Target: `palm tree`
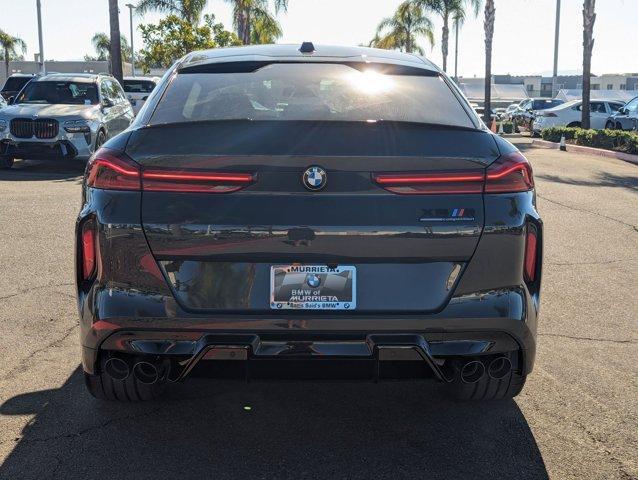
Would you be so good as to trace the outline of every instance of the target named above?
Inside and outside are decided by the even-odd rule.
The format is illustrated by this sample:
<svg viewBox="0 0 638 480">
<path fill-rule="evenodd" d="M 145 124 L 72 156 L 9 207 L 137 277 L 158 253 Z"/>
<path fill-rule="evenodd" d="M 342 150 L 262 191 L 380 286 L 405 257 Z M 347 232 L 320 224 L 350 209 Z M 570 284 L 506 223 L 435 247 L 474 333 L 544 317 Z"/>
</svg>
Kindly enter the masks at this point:
<svg viewBox="0 0 638 480">
<path fill-rule="evenodd" d="M 4 60 L 6 77 L 9 77 L 9 61 L 14 58 L 20 57 L 19 50 L 23 55 L 26 51 L 26 43 L 18 37 L 14 37 L 10 35 L 2 30 L 0 30 L 0 48 L 2 52 Z"/>
<path fill-rule="evenodd" d="M 253 24 L 250 30 L 250 44 L 271 44 L 276 42 L 283 34 L 280 24 L 268 11 L 255 12 L 258 14 L 253 16 Z"/>
<path fill-rule="evenodd" d="M 233 22 L 237 35 L 242 43 L 246 45 L 253 43 L 271 43 L 281 36 L 281 28 L 274 15 L 270 13 L 268 0 L 225 0 L 233 6 Z M 282 11 L 287 11 L 288 5 L 288 0 L 274 0 L 274 5 L 275 15 Z"/>
<path fill-rule="evenodd" d="M 123 79 L 122 57 L 121 46 L 121 38 L 119 26 L 119 17 L 118 0 L 109 0 L 110 39 L 110 46 L 109 53 L 111 74 L 122 84 Z"/>
<path fill-rule="evenodd" d="M 442 66 L 444 71 L 447 71 L 447 59 L 449 51 L 449 26 L 450 20 L 462 24 L 466 16 L 466 7 L 470 6 L 473 10 L 474 16 L 478 15 L 482 0 L 415 0 L 416 3 L 423 8 L 434 12 L 441 16 L 443 23 L 441 45 L 442 55 L 443 61 Z"/>
<path fill-rule="evenodd" d="M 593 34 L 593 29 L 596 17 L 595 10 L 595 0 L 584 0 L 583 13 L 583 73 L 582 92 L 581 123 L 582 128 L 586 129 L 590 129 L 590 89 L 591 67 L 591 60 L 594 43 Z"/>
<path fill-rule="evenodd" d="M 485 91 L 484 114 L 484 121 L 486 125 L 489 125 L 491 121 L 491 68 L 492 46 L 495 18 L 495 9 L 494 0 L 486 0 L 484 15 L 485 45 L 485 49 L 486 53 L 485 58 Z"/>
<path fill-rule="evenodd" d="M 198 25 L 200 21 L 203 11 L 206 6 L 208 0 L 140 0 L 135 8 L 138 14 L 143 15 L 150 11 L 157 11 L 163 13 L 174 14 L 194 25 Z"/>
<path fill-rule="evenodd" d="M 97 54 L 96 60 L 104 61 L 109 59 L 109 54 L 111 45 L 110 38 L 106 33 L 98 32 L 92 37 L 91 42 Z M 131 55 L 131 49 L 125 36 L 121 36 L 122 59 L 126 62 L 130 61 Z"/>
<path fill-rule="evenodd" d="M 407 0 L 400 4 L 393 16 L 383 19 L 378 26 L 375 36 L 369 46 L 388 49 L 396 49 L 410 53 L 416 52 L 422 54 L 424 53 L 422 48 L 417 44 L 417 37 L 424 36 L 432 47 L 434 44 L 433 23 L 429 17 L 425 14 L 423 9 L 418 3 L 411 0 Z"/>
</svg>

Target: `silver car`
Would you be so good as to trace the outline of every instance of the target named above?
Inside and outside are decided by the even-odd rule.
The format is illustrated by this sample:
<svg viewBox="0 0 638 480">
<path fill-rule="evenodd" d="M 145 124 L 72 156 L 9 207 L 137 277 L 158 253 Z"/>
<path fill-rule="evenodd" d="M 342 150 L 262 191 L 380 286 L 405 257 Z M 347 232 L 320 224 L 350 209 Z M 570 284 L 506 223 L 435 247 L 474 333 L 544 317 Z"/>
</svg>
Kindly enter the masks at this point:
<svg viewBox="0 0 638 480">
<path fill-rule="evenodd" d="M 53 160 L 63 158 L 76 159 L 84 161 L 109 138 L 128 128 L 134 117 L 132 108 L 121 86 L 113 76 L 102 74 L 51 74 L 34 79 L 23 88 L 10 105 L 0 110 L 0 168 L 11 168 L 15 158 Z"/>
</svg>

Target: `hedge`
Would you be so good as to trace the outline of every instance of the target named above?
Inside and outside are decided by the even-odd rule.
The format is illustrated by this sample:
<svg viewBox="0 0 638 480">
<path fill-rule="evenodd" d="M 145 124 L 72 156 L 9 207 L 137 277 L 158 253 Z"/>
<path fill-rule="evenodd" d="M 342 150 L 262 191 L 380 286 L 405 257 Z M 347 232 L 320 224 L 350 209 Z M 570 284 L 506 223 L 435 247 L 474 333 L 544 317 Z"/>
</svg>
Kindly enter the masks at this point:
<svg viewBox="0 0 638 480">
<path fill-rule="evenodd" d="M 541 131 L 541 135 L 544 140 L 550 141 L 555 143 L 560 142 L 561 136 L 565 136 L 567 142 L 579 145 L 616 151 L 633 154 L 638 154 L 638 134 L 631 132 L 616 130 L 596 130 L 566 127 L 550 127 Z"/>
</svg>

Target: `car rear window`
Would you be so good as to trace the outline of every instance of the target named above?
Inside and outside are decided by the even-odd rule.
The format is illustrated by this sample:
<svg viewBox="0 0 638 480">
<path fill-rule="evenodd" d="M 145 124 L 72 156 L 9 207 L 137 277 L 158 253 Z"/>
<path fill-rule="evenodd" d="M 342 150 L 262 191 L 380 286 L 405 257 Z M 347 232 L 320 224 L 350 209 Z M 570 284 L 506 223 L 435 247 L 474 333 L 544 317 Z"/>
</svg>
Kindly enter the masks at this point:
<svg viewBox="0 0 638 480">
<path fill-rule="evenodd" d="M 148 80 L 123 80 L 123 88 L 126 93 L 151 93 L 155 86 L 155 82 Z"/>
<path fill-rule="evenodd" d="M 346 121 L 359 122 L 383 120 L 450 125 L 471 128 L 475 126 L 457 98 L 439 75 L 420 76 L 383 74 L 372 70 L 359 70 L 343 64 L 281 64 L 268 65 L 252 72 L 236 73 L 180 73 L 175 77 L 157 106 L 150 123 L 155 124 L 196 121 L 249 119 L 253 120 L 312 121 Z"/>
<path fill-rule="evenodd" d="M 533 103 L 532 109 L 535 110 L 540 110 L 552 108 L 561 104 L 564 103 L 562 100 L 550 99 L 546 99 L 548 100 L 534 100 Z"/>
</svg>

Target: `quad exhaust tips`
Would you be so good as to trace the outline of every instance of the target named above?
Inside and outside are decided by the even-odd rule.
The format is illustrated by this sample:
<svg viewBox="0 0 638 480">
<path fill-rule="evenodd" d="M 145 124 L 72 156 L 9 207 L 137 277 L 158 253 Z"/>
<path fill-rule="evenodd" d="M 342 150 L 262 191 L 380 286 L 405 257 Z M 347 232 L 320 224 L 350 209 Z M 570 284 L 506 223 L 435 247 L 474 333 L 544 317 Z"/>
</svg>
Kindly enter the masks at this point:
<svg viewBox="0 0 638 480">
<path fill-rule="evenodd" d="M 111 357 L 105 362 L 104 366 L 104 370 L 109 376 L 115 380 L 123 381 L 128 377 L 130 373 L 130 369 L 128 363 L 124 360 L 120 358 L 116 357 Z"/>
<path fill-rule="evenodd" d="M 496 358 L 490 362 L 487 371 L 489 376 L 494 379 L 502 379 L 510 373 L 512 369 L 512 364 L 509 358 L 502 356 Z"/>
<path fill-rule="evenodd" d="M 487 369 L 483 362 L 479 360 L 473 360 L 469 361 L 462 366 L 460 372 L 460 377 L 463 383 L 467 383 L 469 384 L 478 382 L 487 374 L 490 378 L 499 380 L 507 376 L 512 370 L 512 364 L 509 358 L 505 356 L 501 356 L 493 359 L 487 365 Z"/>
<path fill-rule="evenodd" d="M 460 374 L 461 380 L 465 383 L 475 383 L 479 381 L 485 374 L 485 367 L 482 362 L 477 360 L 466 362 L 461 369 Z"/>
<path fill-rule="evenodd" d="M 156 383 L 159 379 L 159 372 L 156 366 L 150 362 L 142 361 L 138 361 L 133 367 L 133 374 L 138 381 L 144 384 L 148 384 L 148 385 Z"/>
<path fill-rule="evenodd" d="M 115 380 L 122 381 L 127 379 L 131 374 L 141 383 L 150 385 L 156 383 L 160 378 L 160 372 L 157 365 L 148 361 L 141 360 L 134 363 L 131 369 L 129 362 L 119 357 L 111 357 L 106 360 L 103 367 L 105 373 Z"/>
</svg>

